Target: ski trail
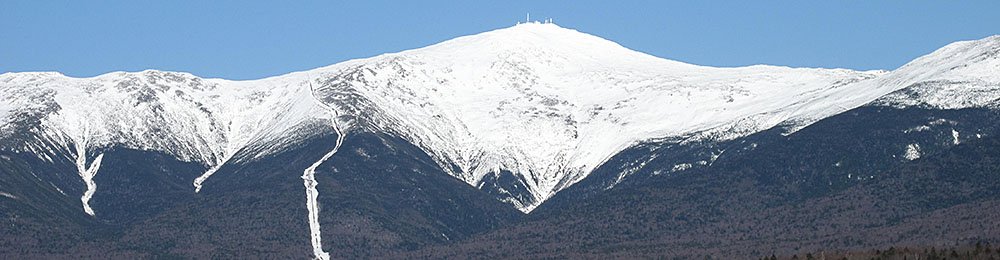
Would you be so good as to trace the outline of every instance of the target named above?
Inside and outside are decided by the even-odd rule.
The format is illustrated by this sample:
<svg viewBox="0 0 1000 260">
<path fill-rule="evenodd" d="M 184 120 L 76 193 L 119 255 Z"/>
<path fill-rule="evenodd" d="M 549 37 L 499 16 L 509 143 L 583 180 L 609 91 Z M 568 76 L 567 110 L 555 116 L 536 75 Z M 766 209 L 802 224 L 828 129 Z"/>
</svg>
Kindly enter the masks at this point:
<svg viewBox="0 0 1000 260">
<path fill-rule="evenodd" d="M 223 158 L 220 162 L 218 162 L 204 173 L 198 177 L 194 180 L 193 185 L 195 188 L 195 193 L 199 193 L 202 188 L 202 183 L 215 173 L 218 170 L 233 157 L 233 154 L 229 154 Z"/>
<path fill-rule="evenodd" d="M 334 129 L 337 135 L 337 140 L 334 148 L 320 159 L 304 170 L 302 177 L 306 191 L 306 204 L 308 211 L 308 218 L 310 229 L 311 245 L 316 259 L 329 260 L 329 253 L 322 250 L 320 225 L 318 221 L 319 213 L 317 198 L 319 194 L 316 188 L 318 184 L 315 178 L 315 170 L 325 161 L 334 155 L 339 149 L 343 142 L 344 136 L 337 122 L 339 114 L 335 109 L 320 101 L 314 94 L 313 86 L 310 81 L 310 94 L 314 100 L 325 108 L 333 112 L 334 116 L 331 120 Z"/>
<path fill-rule="evenodd" d="M 85 157 L 81 156 L 78 159 L 78 169 L 80 169 L 80 174 L 86 184 L 87 189 L 81 198 L 84 210 L 88 215 L 94 216 L 95 214 L 93 210 L 89 205 L 89 201 L 96 191 L 97 186 L 95 181 L 93 179 L 97 172 L 104 155 L 103 153 L 97 156 L 90 166 L 84 170 L 85 161 Z"/>
<path fill-rule="evenodd" d="M 86 148 L 89 135 L 89 131 L 85 130 L 82 138 L 76 142 L 76 150 L 77 154 L 75 163 L 77 167 L 78 173 L 87 186 L 87 189 L 81 197 L 81 200 L 84 211 L 91 216 L 95 216 L 93 209 L 89 206 L 89 201 L 96 191 L 97 186 L 95 181 L 93 180 L 101 164 L 104 154 L 102 153 L 96 157 L 88 168 L 86 164 Z"/>
</svg>

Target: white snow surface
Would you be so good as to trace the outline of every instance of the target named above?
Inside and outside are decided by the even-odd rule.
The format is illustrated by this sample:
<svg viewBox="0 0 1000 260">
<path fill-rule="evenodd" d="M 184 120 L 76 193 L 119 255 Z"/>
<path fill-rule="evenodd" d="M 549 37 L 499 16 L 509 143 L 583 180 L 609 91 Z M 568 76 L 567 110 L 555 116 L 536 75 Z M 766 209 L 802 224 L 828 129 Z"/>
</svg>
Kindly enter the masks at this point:
<svg viewBox="0 0 1000 260">
<path fill-rule="evenodd" d="M 851 83 L 878 76 L 881 72 L 861 72 L 842 69 L 800 69 L 771 66 L 755 66 L 739 68 L 718 68 L 699 66 L 663 59 L 630 50 L 610 41 L 551 24 L 522 24 L 513 27 L 455 39 L 424 48 L 344 63 L 320 69 L 322 77 L 335 79 L 322 86 L 331 92 L 348 91 L 371 101 L 391 119 L 381 123 L 390 129 L 407 129 L 403 134 L 444 164 L 455 164 L 460 170 L 455 176 L 477 187 L 485 176 L 505 170 L 518 174 L 534 199 L 509 201 L 525 211 L 529 211 L 559 190 L 579 180 L 612 155 L 638 142 L 652 138 L 700 133 L 706 138 L 735 138 L 781 124 L 804 125 L 868 102 L 886 93 L 880 90 L 854 102 L 842 102 L 842 96 L 829 96 L 832 91 L 851 87 Z M 853 95 L 869 90 L 855 88 L 840 94 Z"/>
<path fill-rule="evenodd" d="M 71 78 L 55 73 L 7 73 L 0 75 L 0 98 L 17 108 L 34 108 L 43 103 L 54 102 L 61 108 L 46 115 L 42 123 L 45 129 L 54 129 L 57 135 L 79 136 L 88 135 L 88 149 L 106 147 L 113 144 L 141 150 L 163 151 L 176 156 L 181 160 L 202 162 L 212 166 L 254 140 L 267 139 L 293 127 L 298 122 L 308 117 L 310 109 L 315 108 L 315 102 L 310 102 L 308 88 L 285 81 L 266 79 L 251 81 L 231 81 L 216 79 L 201 79 L 186 73 L 149 70 L 135 73 L 115 72 L 91 78 Z M 12 118 L 4 118 L 3 126 L 10 124 Z M 48 96 L 31 93 L 56 93 Z M 304 76 L 299 83 L 305 84 Z"/>
<path fill-rule="evenodd" d="M 341 130 L 337 121 L 339 114 L 334 108 L 330 107 L 325 104 L 321 104 L 330 111 L 331 123 L 337 134 L 337 140 L 335 146 L 319 160 L 315 162 L 309 167 L 305 169 L 301 177 L 303 180 L 306 190 L 308 217 L 310 229 L 311 244 L 315 258 L 319 260 L 327 260 L 331 258 L 328 252 L 323 251 L 322 246 L 321 229 L 319 221 L 319 212 L 320 208 L 317 200 L 320 192 L 316 189 L 318 182 L 315 178 L 315 170 L 324 162 L 338 152 L 343 143 L 345 136 Z M 311 90 L 311 94 L 315 92 Z"/>
<path fill-rule="evenodd" d="M 821 119 L 868 103 L 889 93 L 920 82 L 936 81 L 979 82 L 988 88 L 998 81 L 996 48 L 999 37 L 952 44 L 892 72 L 762 66 L 719 68 L 681 63 L 633 51 L 605 39 L 552 24 L 530 23 L 454 39 L 419 49 L 349 61 L 317 69 L 258 80 L 238 81 L 199 78 L 186 73 L 149 71 L 135 73 L 115 72 L 91 78 L 71 78 L 55 73 L 7 73 L 0 75 L 0 138 L 9 133 L 18 115 L 56 103 L 61 109 L 46 113 L 41 125 L 56 135 L 79 136 L 84 125 L 96 135 L 88 144 L 91 149 L 117 145 L 144 150 L 164 151 L 186 161 L 196 161 L 212 167 L 223 163 L 239 150 L 251 148 L 260 156 L 288 146 L 286 136 L 306 137 L 315 133 L 296 128 L 329 112 L 311 98 L 307 81 L 317 82 L 316 96 L 357 126 L 396 133 L 424 150 L 449 173 L 475 187 L 481 187 L 486 176 L 506 170 L 520 178 L 530 198 L 503 198 L 527 213 L 560 190 L 580 180 L 615 153 L 641 141 L 666 137 L 729 140 L 780 125 L 793 132 Z M 956 100 L 935 99 L 952 106 Z M 993 56 L 975 56 L 991 51 Z"/>
<path fill-rule="evenodd" d="M 922 106 L 940 109 L 958 109 L 974 107 L 997 108 L 1000 103 L 1000 35 L 979 40 L 954 42 L 928 55 L 919 58 L 875 80 L 864 83 L 876 87 L 895 89 L 906 89 L 882 97 L 873 104 L 898 107 Z"/>
<path fill-rule="evenodd" d="M 921 157 L 920 147 L 919 144 L 909 144 L 906 148 L 903 157 L 908 160 L 913 160 L 917 159 Z"/>
</svg>

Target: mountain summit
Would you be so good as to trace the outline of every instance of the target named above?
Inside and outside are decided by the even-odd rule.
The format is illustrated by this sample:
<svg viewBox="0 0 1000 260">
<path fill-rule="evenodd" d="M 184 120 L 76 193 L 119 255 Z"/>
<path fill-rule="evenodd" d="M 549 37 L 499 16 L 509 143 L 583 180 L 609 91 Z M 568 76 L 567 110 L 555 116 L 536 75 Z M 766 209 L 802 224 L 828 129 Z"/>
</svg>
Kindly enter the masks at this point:
<svg viewBox="0 0 1000 260">
<path fill-rule="evenodd" d="M 780 125 L 792 132 L 820 119 L 851 109 L 925 78 L 942 68 L 926 66 L 952 52 L 972 53 L 957 67 L 996 62 L 994 37 L 971 43 L 956 43 L 893 72 L 755 66 L 735 68 L 716 68 L 686 64 L 632 51 L 608 40 L 551 24 L 528 23 L 469 36 L 465 36 L 423 48 L 341 63 L 314 70 L 252 81 L 205 80 L 186 73 L 152 71 L 111 73 L 91 78 L 70 78 L 54 73 L 7 73 L 2 75 L 2 138 L 13 138 L 28 130 L 46 141 L 4 142 L 20 151 L 31 151 L 44 156 L 51 147 L 74 147 L 82 164 L 93 159 L 99 149 L 115 146 L 161 151 L 216 169 L 233 160 L 244 161 L 280 151 L 315 133 L 305 123 L 332 117 L 318 102 L 334 106 L 347 131 L 384 131 L 397 135 L 420 147 L 452 175 L 528 212 L 557 192 L 583 178 L 617 152 L 646 139 L 669 138 L 728 140 Z M 194 185 L 199 188 L 214 170 L 210 170 Z M 981 46 L 985 52 L 972 52 L 967 45 Z M 239 151 L 250 158 L 233 158 Z"/>
<path fill-rule="evenodd" d="M 352 96 L 362 100 L 341 101 L 331 98 L 324 100 L 374 119 L 369 121 L 383 129 L 392 129 L 422 147 L 455 176 L 528 212 L 556 192 L 576 182 L 615 153 L 635 143 L 646 139 L 695 135 L 705 138 L 733 138 L 784 123 L 799 126 L 867 102 L 845 103 L 825 94 L 850 83 L 877 76 L 880 72 L 859 72 L 847 70 L 802 69 L 768 66 L 737 68 L 717 68 L 697 66 L 659 58 L 630 50 L 610 41 L 552 24 L 529 23 L 456 39 L 419 49 L 343 63 L 314 71 L 321 83 L 320 96 Z M 870 93 L 870 100 L 886 93 Z"/>
<path fill-rule="evenodd" d="M 588 222 L 594 230 L 621 227 L 621 232 L 576 232 L 585 235 L 619 234 L 619 242 L 632 243 L 640 230 L 647 237 L 701 232 L 662 232 L 670 228 L 715 225 L 729 235 L 738 223 L 769 225 L 745 213 L 829 195 L 854 196 L 848 188 L 887 176 L 897 181 L 923 185 L 930 181 L 888 171 L 925 158 L 948 162 L 939 156 L 962 144 L 978 145 L 996 132 L 1000 97 L 1000 37 L 953 43 L 890 72 L 768 66 L 721 68 L 692 65 L 639 53 L 602 38 L 548 23 L 529 23 L 453 39 L 426 47 L 257 80 L 204 79 L 187 73 L 158 71 L 115 72 L 88 78 L 71 78 L 55 72 L 0 73 L 0 214 L 10 219 L 0 243 L 35 251 L 0 251 L 0 255 L 52 257 L 52 246 L 36 246 L 42 241 L 72 242 L 100 258 L 107 249 L 132 259 L 166 252 L 198 258 L 219 257 L 219 252 L 271 258 L 304 258 L 310 246 L 313 258 L 360 258 L 447 244 L 517 222 L 523 214 L 538 211 L 540 216 L 510 230 L 513 237 L 543 237 L 536 228 Z M 630 223 L 612 221 L 634 204 L 641 206 Z M 128 249 L 110 249 L 102 242 L 88 242 L 92 236 L 108 238 Z M 924 213 L 886 209 L 900 219 Z M 993 195 L 990 181 L 972 185 Z M 688 209 L 700 209 L 683 216 L 666 217 Z M 272 251 L 245 251 L 246 247 L 276 249 Z M 535 252 L 539 258 L 550 258 L 547 252 Z M 979 196 L 949 201 L 964 203 Z M 546 220 L 553 213 L 566 218 Z M 736 216 L 719 222 L 719 216 Z"/>
</svg>

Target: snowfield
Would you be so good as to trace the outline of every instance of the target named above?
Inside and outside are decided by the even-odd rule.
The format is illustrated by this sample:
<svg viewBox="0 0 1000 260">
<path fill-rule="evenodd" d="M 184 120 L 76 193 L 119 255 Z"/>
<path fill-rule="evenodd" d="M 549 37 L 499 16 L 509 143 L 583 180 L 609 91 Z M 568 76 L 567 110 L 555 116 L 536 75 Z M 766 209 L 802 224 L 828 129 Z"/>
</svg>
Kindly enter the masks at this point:
<svg viewBox="0 0 1000 260">
<path fill-rule="evenodd" d="M 1000 37 L 954 43 L 891 72 L 766 66 L 720 68 L 691 65 L 636 52 L 604 39 L 552 24 L 530 23 L 454 39 L 419 49 L 349 61 L 309 71 L 250 81 L 203 79 L 187 73 L 155 71 L 116 72 L 89 78 L 72 78 L 53 72 L 0 74 L 0 140 L 13 140 L 27 131 L 37 137 L 15 145 L 3 144 L 4 149 L 48 155 L 37 142 L 55 142 L 54 148 L 83 146 L 84 165 L 110 146 L 165 152 L 185 161 L 199 162 L 211 169 L 192 185 L 195 190 L 222 164 L 245 161 L 287 149 L 313 135 L 330 134 L 330 108 L 340 119 L 342 131 L 383 131 L 402 136 L 428 153 L 450 174 L 480 189 L 490 190 L 526 213 L 559 191 L 580 180 L 614 154 L 640 141 L 668 137 L 729 140 L 781 125 L 791 133 L 823 118 L 878 100 L 876 104 L 892 106 L 926 105 L 949 109 L 974 106 L 996 106 L 1000 89 Z M 505 173 L 515 177 L 514 183 L 496 181 Z M 247 158 L 233 158 L 239 152 Z"/>
</svg>

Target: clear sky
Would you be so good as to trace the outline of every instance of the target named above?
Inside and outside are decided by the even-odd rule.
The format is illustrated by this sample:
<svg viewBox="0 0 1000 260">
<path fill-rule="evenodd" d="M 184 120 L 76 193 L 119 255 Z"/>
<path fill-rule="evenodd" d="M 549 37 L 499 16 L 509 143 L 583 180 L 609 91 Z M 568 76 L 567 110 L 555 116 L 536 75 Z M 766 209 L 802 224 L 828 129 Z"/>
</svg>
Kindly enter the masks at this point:
<svg viewBox="0 0 1000 260">
<path fill-rule="evenodd" d="M 740 66 L 757 64 L 856 69 L 892 69 L 954 41 L 977 39 L 1000 33 L 1000 1 L 563 1 L 216 1 L 35 1 L 5 0 L 0 3 L 0 72 L 21 71 L 56 71 L 75 77 L 89 77 L 113 71 L 136 71 L 151 69 L 190 72 L 198 76 L 234 79 L 254 79 L 324 66 L 352 59 L 422 47 L 456 37 L 512 26 L 530 11 L 532 19 L 553 18 L 556 24 L 612 40 L 629 48 L 665 58 L 709 66 Z"/>
</svg>

